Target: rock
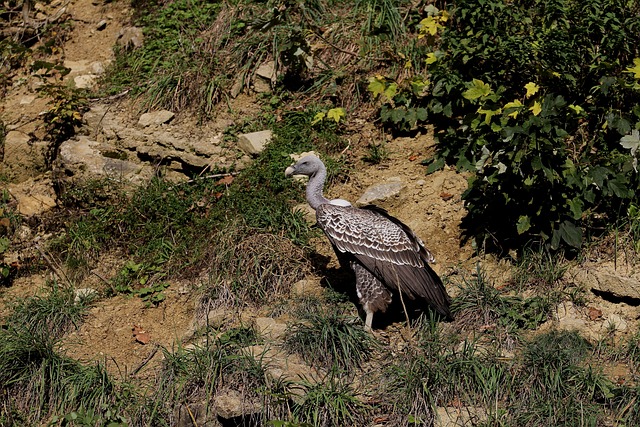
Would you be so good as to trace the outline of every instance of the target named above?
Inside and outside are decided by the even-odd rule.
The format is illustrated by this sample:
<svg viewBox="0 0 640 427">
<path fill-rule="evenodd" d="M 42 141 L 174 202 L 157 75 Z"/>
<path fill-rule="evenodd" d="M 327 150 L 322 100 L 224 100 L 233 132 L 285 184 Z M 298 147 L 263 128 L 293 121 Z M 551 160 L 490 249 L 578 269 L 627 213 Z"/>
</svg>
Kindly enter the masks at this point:
<svg viewBox="0 0 640 427">
<path fill-rule="evenodd" d="M 105 20 L 101 20 L 96 26 L 96 30 L 101 31 L 105 29 L 107 25 L 107 21 Z"/>
<path fill-rule="evenodd" d="M 259 317 L 254 320 L 256 329 L 260 336 L 275 341 L 281 340 L 284 336 L 287 329 L 287 325 L 283 323 L 279 322 L 272 318 L 266 317 Z"/>
<path fill-rule="evenodd" d="M 156 111 L 142 114 L 139 119 L 138 124 L 144 127 L 152 125 L 159 125 L 164 124 L 172 120 L 175 114 L 169 111 L 165 110 L 159 110 L 161 111 Z"/>
<path fill-rule="evenodd" d="M 8 188 L 9 193 L 16 199 L 18 206 L 18 210 L 21 215 L 28 218 L 33 216 L 40 215 L 56 206 L 56 196 L 51 179 L 36 180 L 31 178 L 21 183 L 9 185 Z"/>
<path fill-rule="evenodd" d="M 613 331 L 618 332 L 626 332 L 628 329 L 628 325 L 625 319 L 620 316 L 621 315 L 615 314 L 610 314 L 604 322 L 603 327 L 603 333 L 605 333 Z"/>
<path fill-rule="evenodd" d="M 272 82 L 274 82 L 276 78 L 275 61 L 269 61 L 262 64 L 257 68 L 255 73 L 256 75 Z"/>
<path fill-rule="evenodd" d="M 36 98 L 36 96 L 34 95 L 25 95 L 27 96 L 23 96 L 20 100 L 20 105 L 28 105 L 32 103 Z"/>
<path fill-rule="evenodd" d="M 73 80 L 75 87 L 79 89 L 89 89 L 94 88 L 96 84 L 98 76 L 91 74 L 87 74 L 83 75 L 75 76 Z"/>
<path fill-rule="evenodd" d="M 75 297 L 74 298 L 74 302 L 80 302 L 81 300 L 85 300 L 92 299 L 97 296 L 97 292 L 95 289 L 89 288 L 80 288 L 74 290 Z"/>
<path fill-rule="evenodd" d="M 246 416 L 253 413 L 259 412 L 260 408 L 255 404 L 247 401 L 239 391 L 233 390 L 229 390 L 224 393 L 220 393 L 213 398 L 213 409 L 219 416 L 225 419 L 233 419 L 231 418 Z"/>
<path fill-rule="evenodd" d="M 324 293 L 324 289 L 318 281 L 308 279 L 304 279 L 297 282 L 292 285 L 291 294 L 298 297 L 309 296 L 320 296 Z"/>
<path fill-rule="evenodd" d="M 76 61 L 68 60 L 63 61 L 63 66 L 70 69 L 69 74 L 74 74 L 76 75 L 85 73 L 90 72 L 89 61 L 85 60 Z"/>
<path fill-rule="evenodd" d="M 585 338 L 593 342 L 598 341 L 601 337 L 600 325 L 592 322 L 588 322 L 583 315 L 572 302 L 563 302 L 558 305 L 556 309 L 556 317 L 557 325 L 555 325 L 556 329 L 567 331 L 576 331 Z"/>
<path fill-rule="evenodd" d="M 256 155 L 262 152 L 267 144 L 271 141 L 272 135 L 271 130 L 264 130 L 264 131 L 242 134 L 238 136 L 238 144 L 239 148 L 246 152 L 247 154 Z"/>
<path fill-rule="evenodd" d="M 367 188 L 365 192 L 356 202 L 356 206 L 362 206 L 377 202 L 384 201 L 392 197 L 399 195 L 401 191 L 405 188 L 405 184 L 398 178 L 390 178 L 389 182 L 373 185 Z"/>
<path fill-rule="evenodd" d="M 45 164 L 44 153 L 45 142 L 39 141 L 34 142 L 30 136 L 23 132 L 15 130 L 12 130 L 6 133 L 4 141 L 4 152 L 0 166 L 0 172 L 4 173 L 11 181 L 18 182 L 23 181 L 38 174 L 43 168 Z"/>
<path fill-rule="evenodd" d="M 120 180 L 127 180 L 133 182 L 137 181 L 146 177 L 150 177 L 153 172 L 150 167 L 145 168 L 141 165 L 125 160 L 104 156 L 99 148 L 100 144 L 96 141 L 94 141 L 85 136 L 78 136 L 77 138 L 68 140 L 61 144 L 57 161 L 61 168 L 63 168 L 69 176 L 94 178 L 104 176 Z"/>
<path fill-rule="evenodd" d="M 312 224 L 316 224 L 316 217 L 315 210 L 307 203 L 303 203 L 295 206 L 292 209 L 293 212 L 301 212 L 304 218 L 307 223 Z M 308 177 L 301 175 L 295 175 L 294 178 L 299 177 L 304 177 L 308 179 Z"/>
<path fill-rule="evenodd" d="M 618 298 L 622 298 L 627 297 L 636 299 L 640 299 L 640 280 L 635 277 L 625 276 L 619 273 L 615 270 L 606 266 L 592 266 L 593 268 L 587 265 L 578 270 L 574 270 L 575 275 L 574 280 L 588 289 L 590 289 L 610 294 Z"/>
<path fill-rule="evenodd" d="M 144 37 L 142 29 L 138 27 L 124 27 L 121 31 L 116 43 L 126 49 L 136 48 L 140 48 L 144 43 Z"/>
<path fill-rule="evenodd" d="M 91 63 L 90 68 L 93 74 L 100 75 L 104 74 L 105 70 L 105 66 L 104 62 L 96 61 Z"/>
</svg>

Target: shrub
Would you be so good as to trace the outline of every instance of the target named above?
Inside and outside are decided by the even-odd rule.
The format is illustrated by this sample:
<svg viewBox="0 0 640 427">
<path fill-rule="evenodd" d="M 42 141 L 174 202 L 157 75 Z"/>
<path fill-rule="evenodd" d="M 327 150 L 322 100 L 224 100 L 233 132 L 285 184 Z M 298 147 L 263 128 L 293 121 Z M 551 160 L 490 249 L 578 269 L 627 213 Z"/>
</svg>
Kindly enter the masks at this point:
<svg viewBox="0 0 640 427">
<path fill-rule="evenodd" d="M 521 0 L 513 2 L 456 0 L 448 16 L 440 12 L 431 13 L 439 19 L 440 45 L 425 58 L 428 65 L 427 94 L 421 97 L 414 91 L 401 91 L 383 108 L 382 119 L 395 126 L 415 125 L 423 120 L 433 123 L 439 143 L 437 155 L 428 163 L 431 172 L 449 163 L 460 169 L 475 172 L 463 197 L 469 210 L 464 225 L 468 236 L 487 249 L 506 250 L 533 240 L 547 244 L 555 249 L 561 246 L 580 247 L 586 234 L 604 226 L 636 197 L 635 189 L 639 184 L 635 160 L 640 124 L 640 96 L 638 47 L 640 22 L 638 1 L 588 0 Z"/>
</svg>

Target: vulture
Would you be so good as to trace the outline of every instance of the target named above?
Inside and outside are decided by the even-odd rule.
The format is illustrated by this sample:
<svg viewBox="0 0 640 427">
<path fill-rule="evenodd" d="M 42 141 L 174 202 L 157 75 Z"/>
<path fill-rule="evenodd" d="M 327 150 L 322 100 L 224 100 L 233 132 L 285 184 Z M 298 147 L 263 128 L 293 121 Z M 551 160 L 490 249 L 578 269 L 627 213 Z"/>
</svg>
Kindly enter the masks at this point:
<svg viewBox="0 0 640 427">
<path fill-rule="evenodd" d="M 451 319 L 450 299 L 441 280 L 429 264 L 435 261 L 423 243 L 409 227 L 379 207 L 370 205 L 358 208 L 341 199 L 329 200 L 323 196 L 323 188 L 327 174 L 325 166 L 319 158 L 313 155 L 307 155 L 285 170 L 285 176 L 306 175 L 309 179 L 306 189 L 306 200 L 315 211 L 317 223 L 329 239 L 341 264 L 351 267 L 356 276 L 356 293 L 366 315 L 365 324 L 367 329 L 371 330 L 374 312 L 385 312 L 395 292 L 410 299 L 424 302 L 445 318 Z"/>
</svg>

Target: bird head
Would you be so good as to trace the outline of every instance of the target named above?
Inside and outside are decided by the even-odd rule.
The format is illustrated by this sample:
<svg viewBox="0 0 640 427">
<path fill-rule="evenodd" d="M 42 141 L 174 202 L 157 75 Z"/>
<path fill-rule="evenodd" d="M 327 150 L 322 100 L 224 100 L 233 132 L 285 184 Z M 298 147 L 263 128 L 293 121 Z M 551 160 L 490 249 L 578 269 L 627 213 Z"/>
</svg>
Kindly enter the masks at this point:
<svg viewBox="0 0 640 427">
<path fill-rule="evenodd" d="M 285 176 L 289 177 L 293 175 L 305 175 L 311 177 L 315 175 L 323 166 L 322 161 L 317 157 L 313 155 L 308 155 L 303 157 L 299 160 L 293 165 L 286 168 L 285 172 Z"/>
</svg>

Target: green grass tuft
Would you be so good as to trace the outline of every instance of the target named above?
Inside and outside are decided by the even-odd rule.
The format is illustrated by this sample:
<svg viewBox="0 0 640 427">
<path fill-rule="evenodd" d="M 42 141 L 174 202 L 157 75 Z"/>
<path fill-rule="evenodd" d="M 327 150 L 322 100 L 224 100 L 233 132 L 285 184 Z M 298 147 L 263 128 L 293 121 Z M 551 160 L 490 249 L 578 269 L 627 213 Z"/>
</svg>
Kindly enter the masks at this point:
<svg viewBox="0 0 640 427">
<path fill-rule="evenodd" d="M 303 318 L 301 322 L 290 325 L 286 337 L 284 345 L 287 351 L 297 353 L 308 363 L 312 365 L 319 364 L 328 369 L 351 373 L 369 359 L 373 350 L 376 346 L 376 342 L 364 329 L 361 321 L 357 318 L 343 315 L 335 311 L 319 312 L 309 312 Z"/>
</svg>

